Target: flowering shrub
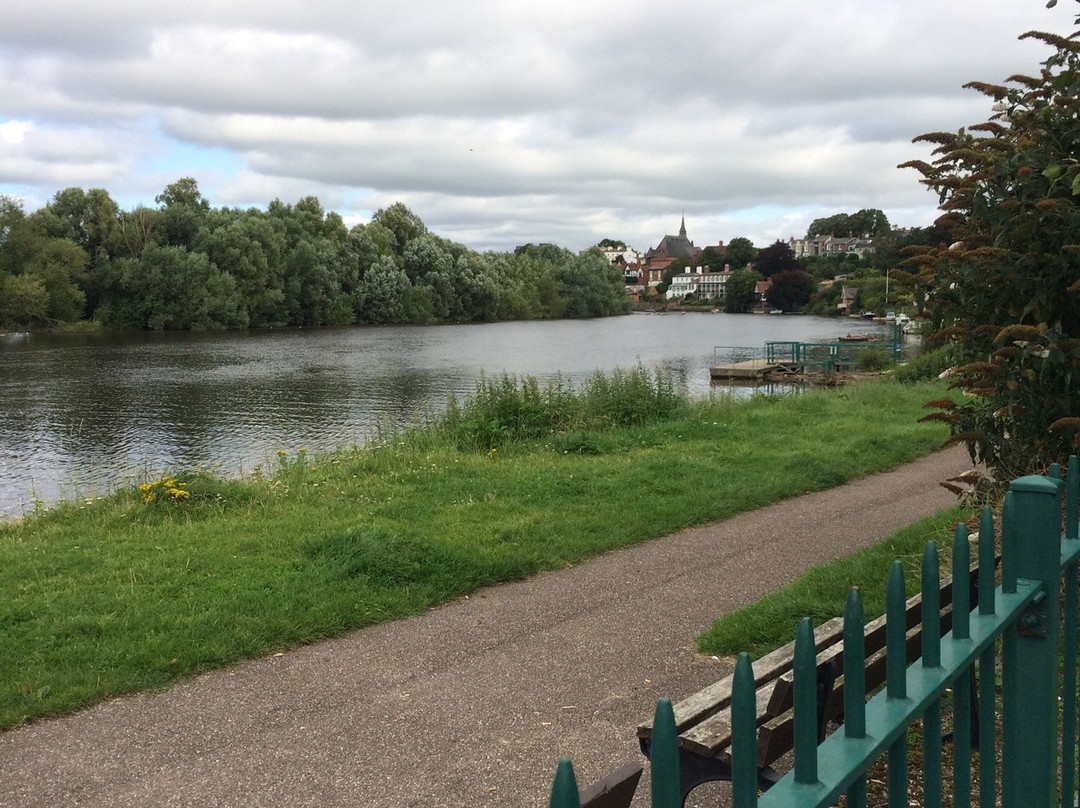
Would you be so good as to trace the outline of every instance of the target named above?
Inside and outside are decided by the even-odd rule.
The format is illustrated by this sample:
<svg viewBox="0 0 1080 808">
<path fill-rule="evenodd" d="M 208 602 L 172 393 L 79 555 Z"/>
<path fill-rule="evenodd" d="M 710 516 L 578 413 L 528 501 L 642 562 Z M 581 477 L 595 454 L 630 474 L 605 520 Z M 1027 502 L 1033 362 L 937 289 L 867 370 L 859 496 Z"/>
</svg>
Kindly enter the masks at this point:
<svg viewBox="0 0 1080 808">
<path fill-rule="evenodd" d="M 1051 463 L 1080 446 L 1080 159 L 1080 33 L 1067 37 L 1031 32 L 1020 38 L 1041 40 L 1056 49 L 1036 76 L 1012 76 L 1006 86 L 973 82 L 968 85 L 996 101 L 990 120 L 958 131 L 930 133 L 917 139 L 936 145 L 934 162 L 912 161 L 903 165 L 919 170 L 925 184 L 939 193 L 943 214 L 936 224 L 951 231 L 949 247 L 911 247 L 907 266 L 917 269 L 912 282 L 916 297 L 938 331 L 930 339 L 937 344 L 953 343 L 960 354 L 951 384 L 966 394 L 962 402 L 929 402 L 938 411 L 924 418 L 948 423 L 954 441 L 966 444 L 973 460 L 984 463 L 1000 483 L 1029 473 L 1044 473 Z"/>
<path fill-rule="evenodd" d="M 190 499 L 191 495 L 187 488 L 186 483 L 178 481 L 169 475 L 165 475 L 157 480 L 141 484 L 138 486 L 143 502 L 147 504 L 155 502 L 167 502 L 178 505 Z"/>
</svg>

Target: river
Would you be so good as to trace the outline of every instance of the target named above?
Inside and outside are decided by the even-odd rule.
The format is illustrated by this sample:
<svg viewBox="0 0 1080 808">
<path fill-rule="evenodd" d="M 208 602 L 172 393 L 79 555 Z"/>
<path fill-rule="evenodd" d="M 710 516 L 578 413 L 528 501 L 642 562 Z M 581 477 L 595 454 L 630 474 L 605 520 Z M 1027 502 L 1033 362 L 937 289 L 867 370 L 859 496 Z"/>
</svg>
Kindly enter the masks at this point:
<svg viewBox="0 0 1080 808">
<path fill-rule="evenodd" d="M 93 496 L 122 485 L 154 478 L 166 469 L 204 464 L 227 474 L 246 473 L 273 458 L 276 450 L 311 452 L 364 443 L 379 424 L 401 424 L 441 411 L 449 397 L 471 394 L 481 374 L 527 376 L 578 382 L 595 371 L 642 365 L 662 368 L 692 397 L 711 395 L 709 366 L 730 355 L 725 346 L 762 347 L 767 340 L 829 341 L 853 329 L 886 335 L 885 325 L 819 317 L 670 313 L 587 320 L 454 325 L 290 329 L 218 333 L 141 333 L 0 335 L 0 517 L 17 515 L 41 503 Z"/>
</svg>

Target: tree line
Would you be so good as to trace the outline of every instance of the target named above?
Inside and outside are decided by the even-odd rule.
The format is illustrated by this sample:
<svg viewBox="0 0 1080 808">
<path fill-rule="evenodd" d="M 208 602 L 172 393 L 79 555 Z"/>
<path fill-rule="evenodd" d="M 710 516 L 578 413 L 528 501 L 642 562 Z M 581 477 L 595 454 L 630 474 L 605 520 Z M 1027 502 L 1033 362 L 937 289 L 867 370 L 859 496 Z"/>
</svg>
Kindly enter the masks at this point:
<svg viewBox="0 0 1080 808">
<path fill-rule="evenodd" d="M 184 178 L 167 186 L 155 200 L 159 206 L 121 210 L 106 190 L 71 187 L 57 192 L 47 206 L 28 214 L 14 198 L 0 195 L 0 327 L 33 328 L 92 321 L 108 328 L 208 330 L 282 326 L 455 322 L 596 317 L 628 313 L 629 305 L 621 274 L 596 251 L 578 255 L 553 245 L 527 246 L 513 253 L 477 252 L 431 233 L 418 216 L 399 202 L 376 212 L 369 223 L 348 228 L 339 214 L 325 211 L 314 195 L 290 205 L 275 199 L 266 209 L 213 208 L 192 179 Z"/>
</svg>

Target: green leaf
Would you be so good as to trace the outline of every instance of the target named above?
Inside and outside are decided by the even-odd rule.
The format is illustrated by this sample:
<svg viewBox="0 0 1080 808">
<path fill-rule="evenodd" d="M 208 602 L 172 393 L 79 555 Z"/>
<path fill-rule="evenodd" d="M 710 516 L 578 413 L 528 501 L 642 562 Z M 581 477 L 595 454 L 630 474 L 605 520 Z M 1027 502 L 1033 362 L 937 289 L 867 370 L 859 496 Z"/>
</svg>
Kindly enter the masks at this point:
<svg viewBox="0 0 1080 808">
<path fill-rule="evenodd" d="M 1055 180 L 1059 178 L 1062 172 L 1061 166 L 1057 164 L 1052 164 L 1045 169 L 1042 173 L 1044 177 L 1051 180 Z"/>
</svg>

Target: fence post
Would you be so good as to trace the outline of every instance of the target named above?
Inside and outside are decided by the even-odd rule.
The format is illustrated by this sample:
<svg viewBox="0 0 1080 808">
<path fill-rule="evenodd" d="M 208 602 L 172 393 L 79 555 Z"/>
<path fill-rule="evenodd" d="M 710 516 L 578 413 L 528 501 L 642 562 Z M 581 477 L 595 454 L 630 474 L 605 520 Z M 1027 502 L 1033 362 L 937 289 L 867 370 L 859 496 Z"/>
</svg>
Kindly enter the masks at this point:
<svg viewBox="0 0 1080 808">
<path fill-rule="evenodd" d="M 1005 544 L 1004 551 L 1016 550 L 1009 566 L 1016 578 L 1042 583 L 1041 591 L 1029 609 L 1023 613 L 1015 632 L 1006 633 L 1003 663 L 1002 699 L 1003 743 L 1002 808 L 1022 808 L 1057 805 L 1058 677 L 1061 508 L 1061 483 L 1046 477 L 1030 476 L 1017 479 L 1010 486 L 1012 501 L 1009 515 L 1011 524 L 1003 527 L 1003 533 L 1013 539 Z"/>
<path fill-rule="evenodd" d="M 669 698 L 663 697 L 658 702 L 654 715 L 651 762 L 651 786 L 652 808 L 679 808 L 682 802 L 678 750 L 678 735 L 675 722 L 672 703 Z"/>
<path fill-rule="evenodd" d="M 575 775 L 571 761 L 567 758 L 563 758 L 559 762 L 549 802 L 549 808 L 580 808 L 579 793 Z"/>
</svg>

